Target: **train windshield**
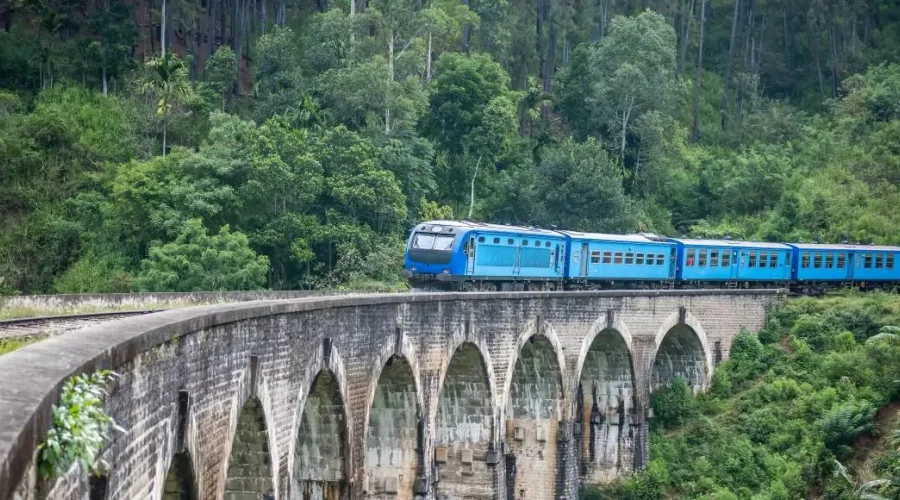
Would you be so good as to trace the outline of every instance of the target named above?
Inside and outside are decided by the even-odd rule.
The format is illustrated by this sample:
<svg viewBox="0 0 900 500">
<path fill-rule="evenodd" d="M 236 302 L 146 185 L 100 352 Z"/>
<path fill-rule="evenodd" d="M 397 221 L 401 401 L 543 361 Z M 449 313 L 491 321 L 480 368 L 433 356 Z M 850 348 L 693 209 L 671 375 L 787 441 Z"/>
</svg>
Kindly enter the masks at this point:
<svg viewBox="0 0 900 500">
<path fill-rule="evenodd" d="M 451 250 L 454 237 L 452 236 L 438 235 L 423 233 L 417 233 L 413 239 L 411 249 L 430 250 L 447 251 Z"/>
</svg>

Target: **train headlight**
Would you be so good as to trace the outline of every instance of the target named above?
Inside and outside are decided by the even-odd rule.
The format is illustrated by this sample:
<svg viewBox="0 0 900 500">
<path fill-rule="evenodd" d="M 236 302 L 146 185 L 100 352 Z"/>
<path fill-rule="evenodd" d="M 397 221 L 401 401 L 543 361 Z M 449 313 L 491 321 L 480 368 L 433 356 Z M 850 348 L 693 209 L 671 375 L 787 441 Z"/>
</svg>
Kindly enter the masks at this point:
<svg viewBox="0 0 900 500">
<path fill-rule="evenodd" d="M 444 274 L 449 274 L 449 270 L 447 269 L 445 269 L 441 272 Z"/>
<path fill-rule="evenodd" d="M 416 267 L 412 267 L 411 266 L 410 271 L 415 272 L 417 271 L 417 268 Z"/>
<path fill-rule="evenodd" d="M 432 226 L 431 229 L 431 231 L 436 233 L 442 231 L 442 227 L 440 226 Z"/>
</svg>

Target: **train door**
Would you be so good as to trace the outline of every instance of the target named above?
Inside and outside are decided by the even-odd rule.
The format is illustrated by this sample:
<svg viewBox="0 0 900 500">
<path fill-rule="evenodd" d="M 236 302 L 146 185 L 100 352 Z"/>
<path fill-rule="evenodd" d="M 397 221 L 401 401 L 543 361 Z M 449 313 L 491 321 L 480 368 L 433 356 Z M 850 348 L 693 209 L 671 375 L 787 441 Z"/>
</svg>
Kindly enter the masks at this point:
<svg viewBox="0 0 900 500">
<path fill-rule="evenodd" d="M 586 241 L 582 243 L 580 277 L 587 277 L 587 268 L 589 252 L 589 245 Z"/>
<path fill-rule="evenodd" d="M 474 235 L 471 235 L 466 244 L 467 268 L 466 275 L 473 275 L 474 273 L 475 262 L 476 244 L 476 239 Z"/>
<path fill-rule="evenodd" d="M 731 280 L 738 280 L 740 277 L 740 271 L 742 262 L 745 257 L 743 250 L 741 252 L 729 250 L 725 250 L 731 252 Z"/>
<path fill-rule="evenodd" d="M 521 248 L 522 240 L 518 238 L 515 238 L 514 249 L 514 260 L 513 264 L 512 275 L 517 276 L 521 273 Z"/>
<path fill-rule="evenodd" d="M 854 281 L 855 277 L 856 260 L 857 258 L 854 252 L 848 252 L 847 257 L 847 264 L 848 270 L 846 274 L 848 281 Z"/>
</svg>

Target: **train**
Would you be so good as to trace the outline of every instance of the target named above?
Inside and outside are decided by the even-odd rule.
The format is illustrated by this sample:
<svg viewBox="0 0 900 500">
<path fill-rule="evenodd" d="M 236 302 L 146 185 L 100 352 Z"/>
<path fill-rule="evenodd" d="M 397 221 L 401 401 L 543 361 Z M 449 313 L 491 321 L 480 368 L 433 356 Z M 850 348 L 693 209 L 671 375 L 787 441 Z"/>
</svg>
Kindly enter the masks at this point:
<svg viewBox="0 0 900 500">
<path fill-rule="evenodd" d="M 778 288 L 805 294 L 820 294 L 836 288 L 852 287 L 900 292 L 900 247 L 870 245 L 754 242 L 729 239 L 696 239 L 674 238 L 648 233 L 618 235 L 493 224 L 466 220 L 460 221 L 436 220 L 419 223 L 410 232 L 404 258 L 404 273 L 413 290 L 484 291 L 727 288 L 739 289 Z"/>
</svg>

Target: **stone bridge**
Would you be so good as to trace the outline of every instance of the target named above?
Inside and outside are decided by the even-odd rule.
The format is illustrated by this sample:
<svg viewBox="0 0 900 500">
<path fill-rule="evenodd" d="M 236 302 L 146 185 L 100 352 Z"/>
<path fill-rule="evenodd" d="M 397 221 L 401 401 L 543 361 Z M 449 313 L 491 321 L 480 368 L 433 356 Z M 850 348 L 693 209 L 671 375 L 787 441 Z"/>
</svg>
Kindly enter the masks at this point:
<svg viewBox="0 0 900 500">
<path fill-rule="evenodd" d="M 763 326 L 768 310 L 785 297 L 778 291 L 681 291 L 545 292 L 349 296 L 249 302 L 169 311 L 107 323 L 35 344 L 0 358 L 0 499 L 366 499 L 576 499 L 579 484 L 605 481 L 643 467 L 648 459 L 649 396 L 654 389 L 679 375 L 700 391 L 708 385 L 713 366 L 727 356 L 733 338 L 743 327 L 754 332 Z M 37 472 L 38 451 L 63 382 L 73 375 L 107 368 L 122 375 L 111 387 L 105 408 L 127 432 L 115 434 L 101 455 L 110 466 L 106 475 L 91 478 L 74 467 L 60 479 L 42 479 Z"/>
</svg>

